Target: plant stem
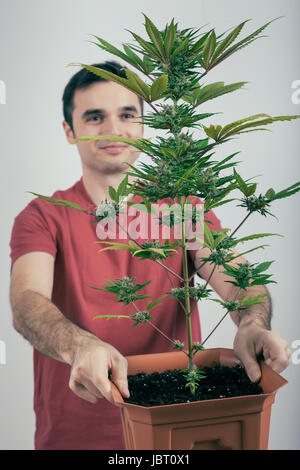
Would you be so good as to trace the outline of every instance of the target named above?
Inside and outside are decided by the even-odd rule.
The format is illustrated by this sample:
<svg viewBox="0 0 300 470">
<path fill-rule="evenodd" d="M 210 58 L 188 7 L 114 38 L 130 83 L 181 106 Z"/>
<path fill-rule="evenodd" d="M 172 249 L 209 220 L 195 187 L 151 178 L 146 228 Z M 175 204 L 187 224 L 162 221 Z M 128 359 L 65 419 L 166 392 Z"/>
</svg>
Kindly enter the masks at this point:
<svg viewBox="0 0 300 470">
<path fill-rule="evenodd" d="M 251 213 L 250 211 L 244 218 L 242 221 L 232 233 L 230 236 L 230 237 L 234 237 L 233 236 L 237 231 L 244 223 L 250 215 Z"/>
<path fill-rule="evenodd" d="M 229 313 L 229 309 L 223 316 L 213 329 L 209 334 L 204 340 L 201 344 L 203 346 L 210 337 L 218 327 L 228 314 Z M 233 300 L 234 301 L 235 301 L 239 294 L 241 290 L 241 288 L 239 288 Z"/>
<path fill-rule="evenodd" d="M 185 309 L 187 330 L 188 346 L 189 368 L 192 371 L 194 368 L 192 342 L 191 316 L 190 298 L 189 291 L 189 279 L 188 266 L 186 245 L 185 238 L 185 234 L 184 217 L 181 222 L 182 230 L 181 234 L 182 238 L 182 250 L 183 268 L 184 280 L 185 302 Z M 182 211 L 183 214 L 183 207 L 184 203 L 181 198 L 180 202 Z"/>
<path fill-rule="evenodd" d="M 175 344 L 175 341 L 170 338 L 159 328 L 149 320 L 148 319 L 147 324 L 149 324 L 157 331 L 166 339 L 173 344 Z M 139 314 L 141 311 L 136 305 L 133 301 L 131 302 L 134 307 Z M 183 349 L 182 352 L 184 352 L 187 356 L 187 354 Z"/>
<path fill-rule="evenodd" d="M 167 271 L 173 275 L 182 282 L 183 280 L 183 278 L 176 273 L 158 260 L 152 260 L 154 261 L 161 266 Z M 129 238 L 133 241 L 141 248 L 142 248 L 142 246 L 137 240 L 133 238 L 125 228 L 120 224 L 118 220 L 117 219 L 117 223 L 120 228 L 127 234 Z"/>
</svg>

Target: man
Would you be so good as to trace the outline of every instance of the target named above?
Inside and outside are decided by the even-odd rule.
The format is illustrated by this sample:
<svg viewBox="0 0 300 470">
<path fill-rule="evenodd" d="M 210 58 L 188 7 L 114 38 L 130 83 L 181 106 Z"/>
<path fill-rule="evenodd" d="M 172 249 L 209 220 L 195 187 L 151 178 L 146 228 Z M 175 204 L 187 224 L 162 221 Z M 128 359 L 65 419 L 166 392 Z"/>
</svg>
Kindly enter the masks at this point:
<svg viewBox="0 0 300 470">
<path fill-rule="evenodd" d="M 106 279 L 111 279 L 135 276 L 138 282 L 152 281 L 144 290 L 155 299 L 170 288 L 168 278 L 157 263 L 133 259 L 127 251 L 110 251 L 99 254 L 95 226 L 82 212 L 47 204 L 41 199 L 34 199 L 15 219 L 11 241 L 11 300 L 14 326 L 34 347 L 34 408 L 36 415 L 35 449 L 123 449 L 124 445 L 119 410 L 112 402 L 111 381 L 117 386 L 124 397 L 128 397 L 126 355 L 170 350 L 169 344 L 148 326 L 134 327 L 126 320 L 92 320 L 98 314 L 114 314 L 130 312 L 130 308 L 115 303 L 112 295 L 106 292 L 94 290 L 89 286 L 102 287 Z M 91 135 L 113 135 L 131 138 L 143 137 L 143 126 L 137 122 L 143 112 L 141 100 L 130 91 L 112 82 L 106 81 L 82 69 L 69 82 L 63 95 L 64 115 L 63 129 L 70 144 L 76 144 L 81 158 L 82 178 L 68 190 L 55 192 L 53 197 L 73 201 L 86 208 L 109 198 L 108 186 L 117 187 L 124 177 L 125 163 L 133 164 L 139 154 L 135 148 L 110 141 L 74 141 L 77 137 Z M 263 305 L 254 306 L 241 316 L 233 312 L 232 317 L 238 327 L 234 344 L 236 353 L 244 364 L 251 380 L 259 380 L 260 372 L 256 356 L 262 351 L 266 360 L 279 373 L 288 365 L 289 351 L 286 342 L 276 333 L 269 330 L 270 316 L 270 304 L 267 300 Z M 155 309 L 155 324 L 170 337 L 186 341 L 184 330 L 185 320 L 176 299 L 171 299 Z M 223 299 L 234 299 L 235 292 L 219 269 L 210 280 L 211 285 Z M 198 313 L 195 309 L 192 319 L 194 342 L 201 339 Z M 116 62 L 95 65 L 122 76 L 124 72 Z M 178 273 L 181 268 L 181 257 L 176 255 L 167 259 L 169 268 Z M 212 211 L 208 216 L 215 230 L 222 226 Z M 258 286 L 247 291 L 248 296 L 266 292 L 264 288 Z M 203 279 L 207 279 L 211 271 L 205 266 L 198 271 Z M 206 255 L 206 249 L 197 252 L 194 262 L 199 267 L 199 258 Z M 174 278 L 174 287 L 179 286 L 178 279 Z"/>
</svg>

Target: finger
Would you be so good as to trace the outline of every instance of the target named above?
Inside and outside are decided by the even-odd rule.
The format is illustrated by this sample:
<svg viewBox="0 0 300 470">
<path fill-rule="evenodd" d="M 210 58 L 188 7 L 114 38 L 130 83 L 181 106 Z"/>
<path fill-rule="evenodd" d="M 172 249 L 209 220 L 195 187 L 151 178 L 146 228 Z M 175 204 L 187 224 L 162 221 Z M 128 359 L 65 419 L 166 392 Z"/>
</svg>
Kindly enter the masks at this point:
<svg viewBox="0 0 300 470">
<path fill-rule="evenodd" d="M 71 378 L 69 382 L 69 386 L 70 388 L 78 397 L 83 399 L 91 403 L 97 403 L 98 400 L 96 396 L 87 389 L 84 385 L 77 381 L 72 378 Z"/>
<path fill-rule="evenodd" d="M 241 351 L 237 352 L 239 358 L 243 364 L 249 378 L 252 382 L 257 382 L 260 380 L 261 376 L 261 372 L 260 367 L 257 361 L 255 351 L 244 348 Z"/>
<path fill-rule="evenodd" d="M 106 357 L 99 351 L 94 359 L 93 364 L 94 364 L 92 369 L 91 380 L 95 387 L 100 392 L 103 397 L 112 403 L 114 402 L 111 390 L 111 383 L 108 377 L 108 369 L 109 371 L 107 355 Z"/>
<path fill-rule="evenodd" d="M 288 366 L 290 361 L 289 350 L 288 348 L 283 348 L 277 345 L 272 347 L 273 348 L 269 350 L 269 356 L 266 362 L 272 369 L 279 373 L 286 369 Z"/>
<path fill-rule="evenodd" d="M 126 359 L 122 356 L 121 357 L 115 360 L 111 371 L 111 378 L 113 382 L 118 388 L 123 396 L 127 398 L 129 398 L 130 395 L 128 387 L 128 381 L 127 377 L 128 369 L 128 364 Z"/>
</svg>

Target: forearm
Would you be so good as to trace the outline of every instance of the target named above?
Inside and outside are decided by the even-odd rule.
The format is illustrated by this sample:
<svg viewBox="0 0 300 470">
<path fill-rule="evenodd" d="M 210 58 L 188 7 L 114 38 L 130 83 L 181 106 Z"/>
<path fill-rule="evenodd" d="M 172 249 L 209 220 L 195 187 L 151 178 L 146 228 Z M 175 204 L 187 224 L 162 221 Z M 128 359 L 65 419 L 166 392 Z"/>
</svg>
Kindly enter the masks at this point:
<svg viewBox="0 0 300 470">
<path fill-rule="evenodd" d="M 263 327 L 269 330 L 271 329 L 272 307 L 272 301 L 268 289 L 264 286 L 259 285 L 250 287 L 245 291 L 240 291 L 237 297 L 236 297 L 237 291 L 238 293 L 238 288 L 234 286 L 231 290 L 228 300 L 232 300 L 236 298 L 236 300 L 240 301 L 246 296 L 250 296 L 252 297 L 267 293 L 269 295 L 262 299 L 262 303 L 250 306 L 246 309 L 239 311 L 231 312 L 230 314 L 232 319 L 237 326 L 239 326 L 243 324 L 247 324 L 253 321 Z"/>
<path fill-rule="evenodd" d="M 47 356 L 65 363 L 72 364 L 74 355 L 77 348 L 81 346 L 85 341 L 95 337 L 90 333 L 76 325 L 64 316 L 60 310 L 48 299 L 39 293 L 30 290 L 26 290 L 17 297 L 11 294 L 11 302 L 13 313 L 13 323 L 16 330 L 23 336 L 39 351 Z"/>
</svg>

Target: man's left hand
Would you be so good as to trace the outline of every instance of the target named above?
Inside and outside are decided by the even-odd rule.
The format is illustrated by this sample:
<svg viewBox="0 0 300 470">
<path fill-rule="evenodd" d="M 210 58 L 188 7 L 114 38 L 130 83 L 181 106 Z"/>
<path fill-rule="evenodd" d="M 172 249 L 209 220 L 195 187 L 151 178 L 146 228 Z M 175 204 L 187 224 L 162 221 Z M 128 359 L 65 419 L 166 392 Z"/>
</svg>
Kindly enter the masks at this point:
<svg viewBox="0 0 300 470">
<path fill-rule="evenodd" d="M 250 320 L 248 321 L 242 321 L 239 327 L 234 340 L 234 349 L 235 353 L 243 364 L 249 377 L 252 382 L 260 381 L 261 373 L 260 367 L 256 358 L 262 353 L 266 364 L 279 373 L 283 371 L 289 365 L 291 352 L 290 352 L 288 344 L 278 333 L 266 329 L 259 324 Z"/>
</svg>

